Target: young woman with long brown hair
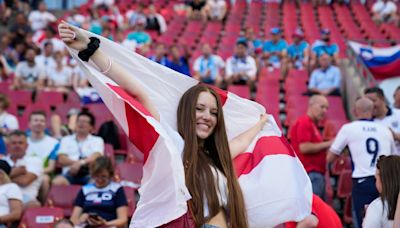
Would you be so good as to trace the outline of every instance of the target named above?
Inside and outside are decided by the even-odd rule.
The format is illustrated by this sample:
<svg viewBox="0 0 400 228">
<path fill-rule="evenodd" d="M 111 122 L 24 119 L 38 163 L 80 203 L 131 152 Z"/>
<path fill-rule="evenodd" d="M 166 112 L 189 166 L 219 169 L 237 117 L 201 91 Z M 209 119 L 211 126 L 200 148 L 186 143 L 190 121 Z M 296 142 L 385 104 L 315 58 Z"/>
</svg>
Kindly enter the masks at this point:
<svg viewBox="0 0 400 228">
<path fill-rule="evenodd" d="M 376 185 L 377 189 L 381 196 L 370 203 L 368 207 L 363 223 L 363 228 L 392 228 L 396 210 L 396 206 L 400 190 L 400 156 L 394 155 L 388 156 L 382 155 L 379 159 L 377 164 L 376 177 Z"/>
<path fill-rule="evenodd" d="M 191 195 L 191 199 L 188 204 L 197 227 L 228 227 L 247 228 L 248 224 L 243 197 L 233 166 L 232 159 L 246 150 L 252 140 L 262 128 L 267 120 L 267 115 L 262 115 L 258 123 L 240 135 L 228 142 L 224 121 L 221 101 L 216 91 L 207 86 L 199 84 L 194 86 L 184 93 L 180 100 L 177 115 L 177 127 L 179 134 L 173 136 L 177 148 L 181 149 L 185 174 L 186 185 Z M 112 62 L 102 50 L 98 48 L 98 42 L 96 47 L 89 56 L 92 61 L 100 70 L 128 92 L 145 107 L 156 120 L 162 123 L 162 118 L 150 100 L 140 83 L 121 66 Z M 59 27 L 60 37 L 68 46 L 81 52 L 88 49 L 87 47 L 93 46 L 94 41 L 78 30 L 62 22 Z"/>
</svg>

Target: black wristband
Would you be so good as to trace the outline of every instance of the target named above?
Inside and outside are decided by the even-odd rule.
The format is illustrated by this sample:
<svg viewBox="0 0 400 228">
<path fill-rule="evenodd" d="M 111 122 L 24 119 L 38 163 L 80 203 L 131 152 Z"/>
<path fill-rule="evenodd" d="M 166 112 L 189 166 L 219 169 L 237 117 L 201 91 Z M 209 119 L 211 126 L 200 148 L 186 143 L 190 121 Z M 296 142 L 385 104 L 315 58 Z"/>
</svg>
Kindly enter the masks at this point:
<svg viewBox="0 0 400 228">
<path fill-rule="evenodd" d="M 88 44 L 86 49 L 81 51 L 78 53 L 78 57 L 83 61 L 89 62 L 88 61 L 89 59 L 99 47 L 100 43 L 100 40 L 98 38 L 94 37 L 90 37 L 90 42 Z"/>
</svg>

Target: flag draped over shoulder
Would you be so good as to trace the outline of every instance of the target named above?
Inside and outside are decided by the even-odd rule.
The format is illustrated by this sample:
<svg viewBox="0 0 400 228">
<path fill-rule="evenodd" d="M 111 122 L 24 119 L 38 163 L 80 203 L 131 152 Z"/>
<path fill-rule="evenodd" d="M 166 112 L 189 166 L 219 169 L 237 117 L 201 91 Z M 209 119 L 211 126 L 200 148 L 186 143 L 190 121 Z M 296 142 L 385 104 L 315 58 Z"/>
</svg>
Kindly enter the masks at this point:
<svg viewBox="0 0 400 228">
<path fill-rule="evenodd" d="M 181 155 L 163 126 L 166 124 L 173 129 L 177 129 L 177 109 L 180 98 L 186 90 L 198 83 L 198 81 L 167 68 L 126 49 L 120 45 L 104 38 L 90 33 L 91 36 L 97 36 L 101 41 L 100 47 L 114 62 L 120 64 L 138 80 L 146 90 L 155 106 L 162 117 L 162 124 L 155 120 L 145 108 L 113 81 L 100 73 L 92 64 L 82 62 L 71 49 L 71 53 L 78 61 L 80 66 L 86 74 L 93 87 L 98 91 L 104 102 L 119 122 L 131 141 L 144 155 L 143 177 L 139 191 L 141 197 L 131 221 L 130 227 L 156 227 L 169 222 L 183 215 L 187 210 L 186 201 L 191 198 L 185 185 L 184 172 Z M 244 196 L 250 227 L 272 227 L 287 221 L 298 221 L 311 213 L 311 201 L 312 193 L 310 181 L 303 167 L 291 148 L 283 137 L 271 115 L 270 120 L 245 152 L 235 158 L 234 163 Z M 265 109 L 259 104 L 239 97 L 234 94 L 218 90 L 220 96 L 223 103 L 224 116 L 227 130 L 228 140 L 233 138 L 256 124 L 261 114 L 265 113 Z"/>
<path fill-rule="evenodd" d="M 381 79 L 389 78 L 396 76 L 400 76 L 400 45 L 389 47 L 380 47 L 380 48 L 362 44 L 353 41 L 349 41 L 349 44 L 357 55 L 361 58 L 366 66 L 376 78 Z"/>
</svg>

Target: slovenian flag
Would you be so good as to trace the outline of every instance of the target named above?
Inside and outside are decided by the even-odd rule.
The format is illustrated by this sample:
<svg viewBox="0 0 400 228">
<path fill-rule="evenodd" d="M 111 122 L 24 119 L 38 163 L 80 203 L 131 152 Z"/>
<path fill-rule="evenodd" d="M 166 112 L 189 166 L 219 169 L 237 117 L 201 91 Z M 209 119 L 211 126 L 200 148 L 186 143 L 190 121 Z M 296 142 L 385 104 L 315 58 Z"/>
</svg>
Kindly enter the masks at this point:
<svg viewBox="0 0 400 228">
<path fill-rule="evenodd" d="M 380 48 L 362 44 L 353 41 L 349 41 L 349 44 L 358 56 L 360 57 L 371 72 L 377 79 L 383 79 L 395 76 L 400 76 L 400 45 L 389 47 Z"/>
<path fill-rule="evenodd" d="M 177 130 L 176 117 L 179 100 L 185 91 L 198 83 L 198 81 L 165 67 L 126 49 L 122 46 L 102 37 L 88 33 L 101 39 L 101 48 L 114 62 L 119 64 L 132 74 L 143 86 L 151 98 L 162 118 L 162 123 L 155 120 L 148 111 L 122 88 L 109 78 L 100 73 L 96 67 L 90 63 L 83 62 L 77 58 L 76 53 L 70 50 L 92 85 L 99 93 L 102 99 L 120 124 L 132 143 L 144 154 L 143 176 L 139 190 L 140 198 L 129 227 L 152 228 L 166 224 L 184 215 L 188 211 L 186 202 L 190 199 L 190 195 L 185 185 L 184 170 L 180 151 L 177 150 L 168 133 L 165 124 L 170 128 Z M 270 120 L 245 152 L 236 157 L 234 162 L 240 185 L 243 191 L 250 227 L 273 227 L 288 221 L 297 221 L 301 220 L 311 213 L 311 203 L 312 191 L 310 181 L 302 165 L 290 146 L 283 137 L 271 115 Z M 226 124 L 228 139 L 232 139 L 254 125 L 259 121 L 260 114 L 265 113 L 263 106 L 251 101 L 239 97 L 234 94 L 219 90 L 219 94 L 223 102 L 224 116 Z"/>
</svg>

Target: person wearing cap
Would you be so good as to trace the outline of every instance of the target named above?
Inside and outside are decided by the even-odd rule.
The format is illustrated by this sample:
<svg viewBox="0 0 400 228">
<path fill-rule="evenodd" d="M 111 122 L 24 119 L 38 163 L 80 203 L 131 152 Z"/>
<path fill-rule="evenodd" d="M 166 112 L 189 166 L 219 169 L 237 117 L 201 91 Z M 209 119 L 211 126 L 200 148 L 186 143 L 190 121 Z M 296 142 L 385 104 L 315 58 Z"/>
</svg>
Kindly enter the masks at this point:
<svg viewBox="0 0 400 228">
<path fill-rule="evenodd" d="M 226 64 L 226 82 L 228 86 L 231 84 L 247 84 L 249 87 L 251 98 L 254 99 L 255 85 L 257 69 L 255 59 L 247 54 L 247 43 L 243 41 L 237 41 L 235 46 L 234 55 L 228 58 Z"/>
<path fill-rule="evenodd" d="M 283 72 L 284 70 L 283 75 L 286 76 L 290 68 L 300 69 L 304 69 L 304 68 L 308 69 L 309 55 L 309 45 L 304 39 L 304 35 L 302 31 L 303 30 L 297 29 L 293 34 L 293 44 L 291 44 L 288 48 L 288 60 L 282 70 Z"/>
<path fill-rule="evenodd" d="M 276 27 L 277 28 L 273 28 L 270 30 L 271 36 L 271 40 L 268 40 L 264 42 L 263 49 L 263 57 L 266 61 L 266 66 L 271 66 L 275 68 L 279 68 L 284 61 L 287 53 L 287 42 L 281 38 L 281 31 L 280 29 Z"/>
<path fill-rule="evenodd" d="M 146 18 L 139 17 L 136 22 L 135 27 L 135 31 L 132 32 L 127 35 L 126 39 L 130 41 L 135 41 L 138 47 L 142 49 L 148 49 L 152 41 L 151 36 L 146 32 L 145 31 Z"/>
<path fill-rule="evenodd" d="M 11 182 L 9 176 L 11 169 L 10 165 L 4 160 L 0 160 L 0 228 L 6 228 L 8 224 L 20 220 L 22 213 L 23 209 L 22 204 L 22 196 L 21 189 L 16 184 Z"/>
<path fill-rule="evenodd" d="M 333 43 L 332 42 L 329 29 L 321 29 L 320 33 L 321 37 L 320 40 L 316 40 L 313 44 L 312 46 L 311 59 L 311 67 L 314 68 L 317 66 L 317 61 L 319 57 L 323 54 L 327 54 L 333 58 L 333 64 L 338 65 L 339 61 L 339 48 L 337 44 Z"/>
<path fill-rule="evenodd" d="M 43 171 L 43 167 L 42 160 L 36 157 L 26 155 L 26 151 L 28 146 L 27 139 L 25 133 L 19 130 L 15 130 L 10 133 L 8 137 L 7 145 L 8 151 L 8 155 L 4 158 L 9 164 L 12 168 L 9 176 L 12 182 L 16 183 L 21 189 L 23 198 L 22 199 L 25 208 L 41 206 L 37 198 L 39 190 L 41 183 Z"/>
<path fill-rule="evenodd" d="M 194 74 L 194 78 L 202 82 L 207 84 L 211 84 L 219 87 L 222 81 L 222 77 L 224 68 L 225 67 L 225 63 L 221 57 L 212 53 L 212 50 L 210 44 L 203 44 L 202 49 L 202 55 L 198 57 L 195 61 L 193 66 Z"/>
</svg>

